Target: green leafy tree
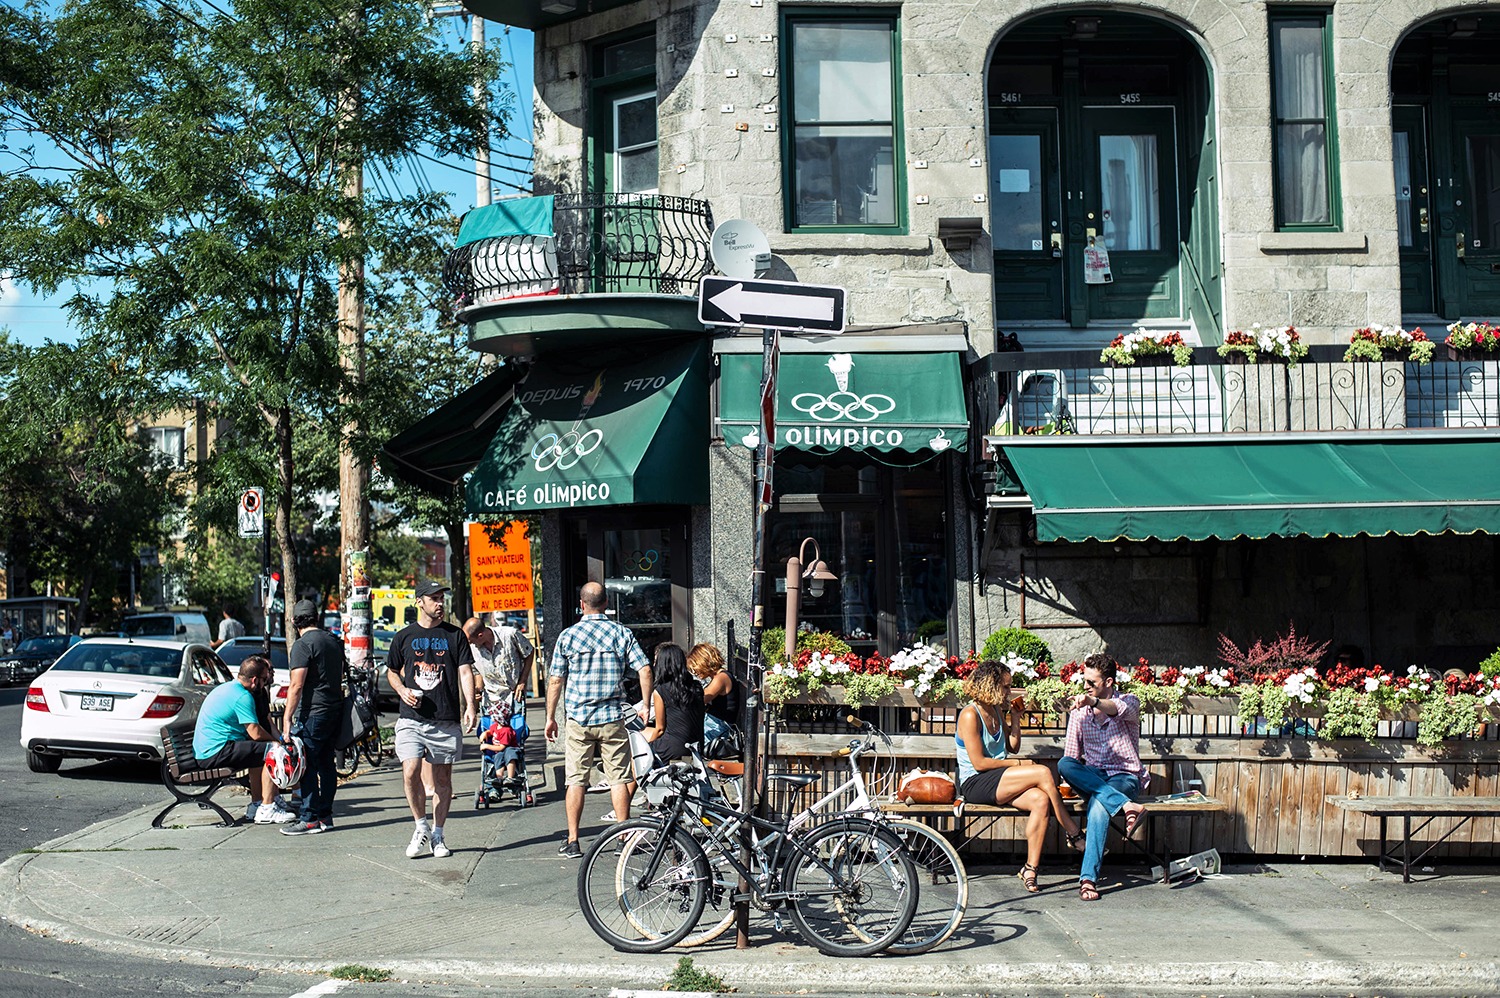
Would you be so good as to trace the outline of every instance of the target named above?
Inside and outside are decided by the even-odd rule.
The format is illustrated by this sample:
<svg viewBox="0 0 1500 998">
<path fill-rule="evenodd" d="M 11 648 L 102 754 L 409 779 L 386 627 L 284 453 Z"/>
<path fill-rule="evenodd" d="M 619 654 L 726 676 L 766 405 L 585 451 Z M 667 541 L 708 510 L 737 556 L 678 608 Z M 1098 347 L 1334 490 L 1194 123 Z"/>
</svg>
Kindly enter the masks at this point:
<svg viewBox="0 0 1500 998">
<path fill-rule="evenodd" d="M 346 426 L 339 398 L 363 399 L 339 368 L 336 302 L 340 268 L 370 289 L 414 279 L 402 266 L 417 250 L 447 241 L 452 221 L 444 198 L 431 191 L 375 197 L 351 197 L 349 179 L 365 167 L 393 173 L 424 143 L 444 154 L 466 154 L 481 126 L 504 133 L 494 107 L 475 108 L 468 95 L 475 78 L 492 79 L 497 66 L 484 56 L 449 52 L 422 4 L 410 0 L 242 0 L 232 7 L 125 0 L 75 0 L 53 8 L 36 2 L 0 11 L 0 128 L 57 149 L 62 165 L 38 162 L 32 149 L 13 150 L 20 160 L 0 174 L 0 267 L 41 295 L 71 288 L 70 316 L 126 374 L 182 385 L 243 425 L 256 420 L 270 453 L 241 459 L 266 467 L 283 579 L 289 593 L 299 592 L 295 512 L 299 504 L 296 438 L 311 425 Z"/>
</svg>

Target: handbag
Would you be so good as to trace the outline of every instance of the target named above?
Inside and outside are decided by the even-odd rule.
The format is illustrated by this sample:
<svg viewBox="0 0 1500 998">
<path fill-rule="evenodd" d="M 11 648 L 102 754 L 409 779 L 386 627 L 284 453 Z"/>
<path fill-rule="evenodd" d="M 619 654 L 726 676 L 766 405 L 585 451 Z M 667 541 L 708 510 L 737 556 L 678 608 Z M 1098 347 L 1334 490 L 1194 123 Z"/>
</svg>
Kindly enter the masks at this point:
<svg viewBox="0 0 1500 998">
<path fill-rule="evenodd" d="M 928 771 L 915 768 L 903 777 L 896 793 L 896 798 L 907 804 L 948 804 L 954 802 L 957 788 L 954 781 L 948 774 L 938 771 Z"/>
<path fill-rule="evenodd" d="M 366 699 L 358 693 L 346 696 L 340 715 L 340 732 L 335 744 L 337 749 L 347 749 L 366 736 L 376 725 L 374 713 Z"/>
</svg>

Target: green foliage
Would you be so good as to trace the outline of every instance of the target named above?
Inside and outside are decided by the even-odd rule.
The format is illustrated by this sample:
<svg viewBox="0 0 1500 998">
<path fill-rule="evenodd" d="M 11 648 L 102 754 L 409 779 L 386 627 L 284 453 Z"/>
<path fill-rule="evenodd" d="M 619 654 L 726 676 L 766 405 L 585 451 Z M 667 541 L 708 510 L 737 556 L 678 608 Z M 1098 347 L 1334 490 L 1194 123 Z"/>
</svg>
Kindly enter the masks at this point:
<svg viewBox="0 0 1500 998">
<path fill-rule="evenodd" d="M 954 676 L 946 675 L 934 682 L 927 701 L 933 703 L 954 702 L 961 700 L 963 695 L 963 681 Z"/>
<path fill-rule="evenodd" d="M 1080 692 L 1079 687 L 1056 678 L 1046 678 L 1029 681 L 1022 691 L 1025 695 L 1028 710 L 1055 715 L 1063 713 L 1069 700 Z"/>
<path fill-rule="evenodd" d="M 948 627 L 947 620 L 928 620 L 919 625 L 916 631 L 916 639 L 925 642 L 937 635 L 946 634 Z"/>
<path fill-rule="evenodd" d="M 1373 742 L 1377 736 L 1381 710 L 1380 703 L 1374 695 L 1348 688 L 1338 688 L 1330 691 L 1322 723 L 1318 733 L 1321 739 L 1330 740 L 1335 738 L 1358 737 Z"/>
<path fill-rule="evenodd" d="M 1451 737 L 1471 737 L 1475 735 L 1485 716 L 1481 698 L 1473 694 L 1461 693 L 1448 695 L 1440 683 L 1422 700 L 1416 740 L 1419 745 L 1432 747 Z"/>
<path fill-rule="evenodd" d="M 335 979 L 364 982 L 383 982 L 391 980 L 393 976 L 391 971 L 380 968 L 374 968 L 357 964 L 349 964 L 336 967 L 328 971 L 328 976 Z"/>
<path fill-rule="evenodd" d="M 980 656 L 981 659 L 1004 659 L 1009 652 L 1031 660 L 1036 664 L 1049 663 L 1053 660 L 1051 649 L 1043 640 L 1030 631 L 1020 628 L 1003 628 L 991 633 L 984 642 Z"/>
<path fill-rule="evenodd" d="M 804 651 L 820 652 L 837 656 L 849 654 L 852 650 L 846 641 L 831 633 L 818 631 L 805 631 L 798 634 L 796 648 L 799 652 Z M 768 666 L 785 663 L 785 628 L 767 628 L 762 631 L 761 646 L 763 662 Z"/>
<path fill-rule="evenodd" d="M 1488 678 L 1493 678 L 1500 675 L 1500 649 L 1496 650 L 1479 663 L 1478 670 L 1481 674 Z"/>
<path fill-rule="evenodd" d="M 680 958 L 671 975 L 663 985 L 663 990 L 670 991 L 732 992 L 734 988 L 726 984 L 724 980 L 712 972 L 696 968 L 692 959 L 684 956 Z"/>
<path fill-rule="evenodd" d="M 871 675 L 856 673 L 850 673 L 844 677 L 842 683 L 845 694 L 845 702 L 848 706 L 857 708 L 871 705 L 883 698 L 894 694 L 899 686 L 895 677 L 890 675 Z"/>
<path fill-rule="evenodd" d="M 1143 706 L 1153 708 L 1161 712 L 1174 715 L 1180 713 L 1183 707 L 1185 692 L 1184 688 L 1176 685 L 1152 685 L 1130 684 L 1128 691 L 1136 695 Z"/>
</svg>

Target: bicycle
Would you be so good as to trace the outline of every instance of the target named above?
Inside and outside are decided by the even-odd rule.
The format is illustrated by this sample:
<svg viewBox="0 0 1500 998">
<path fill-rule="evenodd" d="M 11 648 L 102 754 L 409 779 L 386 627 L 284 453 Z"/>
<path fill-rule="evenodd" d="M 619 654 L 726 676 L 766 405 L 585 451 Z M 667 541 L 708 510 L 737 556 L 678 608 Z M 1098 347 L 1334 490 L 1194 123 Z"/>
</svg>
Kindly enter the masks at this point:
<svg viewBox="0 0 1500 998">
<path fill-rule="evenodd" d="M 898 955 L 914 955 L 930 951 L 952 936 L 966 912 L 968 887 L 966 869 L 958 853 L 945 837 L 922 822 L 887 816 L 870 795 L 860 764 L 861 757 L 877 753 L 876 736 L 889 744 L 889 739 L 873 725 L 850 716 L 846 720 L 863 728 L 864 736 L 832 754 L 847 759 L 851 777 L 790 818 L 788 827 L 794 831 L 835 815 L 856 815 L 893 830 L 922 874 L 918 892 L 918 907 L 912 921 L 900 940 L 890 946 L 889 952 Z M 734 906 L 724 904 L 720 918 L 705 929 L 690 933 L 679 944 L 683 946 L 699 946 L 719 937 L 734 923 Z M 699 760 L 694 752 L 695 763 L 730 780 L 743 772 L 743 764 Z M 715 862 L 713 871 L 721 889 L 737 883 L 727 866 Z M 813 779 L 772 774 L 768 778 L 804 788 Z M 853 794 L 849 803 L 835 811 L 834 803 L 847 794 Z"/>
<path fill-rule="evenodd" d="M 916 868 L 894 834 L 877 823 L 851 816 L 833 819 L 793 833 L 785 823 L 744 814 L 720 802 L 693 767 L 675 762 L 667 772 L 674 786 L 664 814 L 631 819 L 608 828 L 583 857 L 578 878 L 579 905 L 592 930 L 615 948 L 627 952 L 658 952 L 680 942 L 695 928 L 711 893 L 724 890 L 694 832 L 707 838 L 720 860 L 751 885 L 747 900 L 763 911 L 777 911 L 784 905 L 798 932 L 823 953 L 834 956 L 868 956 L 882 951 L 901 938 L 917 909 Z M 726 895 L 730 904 L 740 899 L 737 890 Z M 738 856 L 742 847 L 751 859 L 747 865 Z"/>
<path fill-rule="evenodd" d="M 375 688 L 375 673 L 373 669 L 351 667 L 348 674 L 349 695 L 366 704 L 373 718 L 373 723 L 363 736 L 352 745 L 335 751 L 335 773 L 342 778 L 351 777 L 357 771 L 361 755 L 371 767 L 378 766 L 384 755 L 383 739 L 381 734 L 379 706 Z"/>
</svg>

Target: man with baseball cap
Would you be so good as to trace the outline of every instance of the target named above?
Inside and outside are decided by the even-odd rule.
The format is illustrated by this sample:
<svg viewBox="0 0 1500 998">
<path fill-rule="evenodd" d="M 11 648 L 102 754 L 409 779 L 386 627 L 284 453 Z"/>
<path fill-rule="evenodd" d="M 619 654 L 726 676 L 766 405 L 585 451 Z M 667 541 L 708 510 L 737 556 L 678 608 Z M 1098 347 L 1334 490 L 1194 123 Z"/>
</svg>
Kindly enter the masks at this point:
<svg viewBox="0 0 1500 998">
<path fill-rule="evenodd" d="M 389 683 L 401 702 L 395 733 L 396 754 L 402 763 L 405 791 L 416 826 L 405 854 L 415 859 L 430 847 L 433 856 L 441 859 L 450 855 L 443 828 L 452 798 L 451 767 L 460 758 L 464 733 L 474 731 L 476 719 L 472 650 L 462 629 L 444 620 L 447 585 L 429 579 L 416 588 L 417 620 L 394 635 L 387 659 Z M 422 777 L 422 760 L 429 761 L 435 790 L 431 825 L 426 816 L 426 793 Z"/>
<path fill-rule="evenodd" d="M 303 598 L 293 606 L 293 622 L 297 637 L 290 651 L 290 680 L 284 715 L 287 734 L 302 737 L 307 768 L 302 785 L 300 820 L 281 829 L 287 835 L 316 834 L 333 829 L 332 805 L 336 789 L 335 753 L 340 732 L 346 660 L 342 641 L 322 628 L 323 615 L 317 602 Z"/>
</svg>

